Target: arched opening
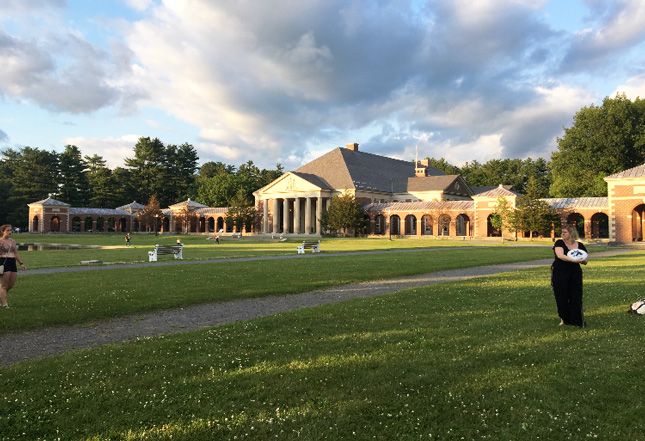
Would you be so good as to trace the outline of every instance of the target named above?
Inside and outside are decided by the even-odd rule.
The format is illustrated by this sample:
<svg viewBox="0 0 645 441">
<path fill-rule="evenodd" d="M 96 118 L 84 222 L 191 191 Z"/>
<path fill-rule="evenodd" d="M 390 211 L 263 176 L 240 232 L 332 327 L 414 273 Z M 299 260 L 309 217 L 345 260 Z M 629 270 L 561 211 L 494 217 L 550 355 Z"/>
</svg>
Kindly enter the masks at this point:
<svg viewBox="0 0 645 441">
<path fill-rule="evenodd" d="M 114 218 L 113 217 L 109 217 L 107 223 L 107 231 L 110 232 L 115 232 L 116 230 L 116 222 Z"/>
<path fill-rule="evenodd" d="M 643 241 L 643 235 L 645 216 L 645 204 L 639 204 L 632 212 L 632 241 Z"/>
<path fill-rule="evenodd" d="M 580 238 L 585 238 L 584 223 L 584 218 L 581 214 L 577 213 L 573 213 L 569 215 L 567 219 L 567 223 L 571 225 L 575 225 L 578 232 L 578 234 Z"/>
<path fill-rule="evenodd" d="M 93 230 L 93 218 L 91 217 L 86 217 L 84 221 L 84 230 L 87 232 L 92 232 Z"/>
<path fill-rule="evenodd" d="M 400 235 L 400 219 L 398 215 L 394 215 L 390 217 L 390 234 L 393 235 Z"/>
<path fill-rule="evenodd" d="M 609 238 L 609 224 L 607 215 L 603 213 L 595 213 L 591 219 L 591 238 Z"/>
<path fill-rule="evenodd" d="M 50 225 L 50 231 L 53 232 L 59 232 L 60 230 L 60 219 L 56 216 L 55 216 L 51 218 Z"/>
<path fill-rule="evenodd" d="M 163 227 L 162 232 L 166 232 L 170 231 L 170 219 L 166 217 L 164 217 L 162 221 L 162 223 Z"/>
<path fill-rule="evenodd" d="M 450 216 L 446 214 L 443 214 L 439 216 L 438 221 L 438 235 L 441 236 L 448 236 L 450 235 L 450 231 L 449 231 L 451 220 Z"/>
<path fill-rule="evenodd" d="M 32 220 L 32 232 L 38 232 L 39 230 L 39 218 L 38 216 L 34 216 Z"/>
<path fill-rule="evenodd" d="M 138 232 L 140 227 L 140 223 L 137 217 L 133 221 L 133 226 L 132 230 L 135 232 Z"/>
<path fill-rule="evenodd" d="M 209 217 L 207 221 L 208 227 L 208 232 L 214 232 L 215 230 L 215 222 L 213 217 Z"/>
<path fill-rule="evenodd" d="M 384 235 L 386 230 L 385 225 L 385 217 L 382 215 L 377 215 L 375 219 L 375 232 L 373 232 L 377 235 Z"/>
<path fill-rule="evenodd" d="M 456 236 L 470 236 L 470 220 L 468 216 L 464 214 L 459 214 L 456 219 Z"/>
<path fill-rule="evenodd" d="M 105 222 L 103 217 L 99 217 L 96 222 L 96 230 L 100 232 L 104 232 L 105 226 Z"/>
<path fill-rule="evenodd" d="M 432 216 L 428 215 L 424 215 L 422 218 L 422 235 L 433 235 L 433 220 Z"/>
<path fill-rule="evenodd" d="M 119 231 L 122 232 L 126 232 L 127 228 L 127 222 L 125 218 L 121 218 L 119 221 Z"/>
<path fill-rule="evenodd" d="M 217 220 L 217 232 L 224 231 L 224 220 L 222 217 L 218 217 Z"/>
<path fill-rule="evenodd" d="M 416 217 L 413 215 L 407 215 L 405 219 L 405 235 L 416 235 Z"/>
<path fill-rule="evenodd" d="M 487 221 L 487 237 L 501 237 L 502 235 L 501 231 L 495 228 L 492 223 L 491 221 L 495 215 L 496 214 L 492 214 L 488 216 Z"/>
<path fill-rule="evenodd" d="M 81 230 L 81 218 L 79 217 L 75 217 L 73 218 L 72 219 L 72 232 L 80 232 Z"/>
</svg>

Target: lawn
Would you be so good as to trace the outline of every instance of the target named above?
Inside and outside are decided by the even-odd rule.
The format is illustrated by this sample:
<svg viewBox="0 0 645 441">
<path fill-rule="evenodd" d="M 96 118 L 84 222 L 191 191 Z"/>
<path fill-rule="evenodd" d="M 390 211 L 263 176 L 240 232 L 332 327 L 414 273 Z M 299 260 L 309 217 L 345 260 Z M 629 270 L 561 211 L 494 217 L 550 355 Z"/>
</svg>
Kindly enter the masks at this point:
<svg viewBox="0 0 645 441">
<path fill-rule="evenodd" d="M 29 244 L 53 244 L 91 246 L 104 248 L 83 248 L 67 250 L 31 251 L 20 251 L 21 257 L 30 269 L 79 266 L 82 261 L 99 260 L 104 264 L 143 263 L 148 262 L 148 251 L 152 250 L 155 244 L 166 245 L 175 244 L 178 238 L 184 245 L 183 260 L 204 260 L 286 255 L 296 255 L 296 247 L 303 240 L 291 239 L 283 241 L 264 238 L 246 237 L 235 239 L 229 236 L 222 237 L 220 245 L 216 245 L 205 236 L 191 235 L 169 235 L 137 234 L 132 236 L 132 247 L 125 248 L 122 235 L 110 234 L 66 234 L 52 235 L 18 234 L 13 236 L 18 243 Z M 510 247 L 496 241 L 481 242 L 466 240 L 444 240 L 408 238 L 389 240 L 382 238 L 323 238 L 321 242 L 321 252 L 326 253 L 348 253 L 353 252 L 420 249 L 455 247 Z M 551 242 L 545 241 L 521 242 L 522 245 L 548 247 Z M 167 256 L 161 258 L 160 262 L 173 258 Z"/>
<path fill-rule="evenodd" d="M 549 283 L 548 267 L 404 291 L 399 293 L 300 310 L 200 331 L 115 345 L 0 368 L 0 440 L 26 439 L 101 440 L 267 440 L 272 439 L 329 440 L 642 440 L 643 392 L 642 371 L 645 355 L 641 348 L 643 318 L 626 314 L 628 304 L 640 296 L 645 252 L 596 260 L 584 270 L 587 329 L 559 327 Z"/>
<path fill-rule="evenodd" d="M 37 328 L 44 326 L 78 323 L 209 302 L 223 301 L 302 292 L 334 285 L 427 273 L 436 271 L 549 257 L 553 253 L 548 247 L 498 247 L 461 248 L 394 253 L 382 253 L 296 256 L 291 251 L 291 259 L 252 261 L 225 261 L 220 263 L 186 262 L 176 266 L 163 266 L 146 264 L 133 268 L 111 268 L 96 270 L 48 274 L 30 274 L 21 271 L 15 287 L 8 296 L 12 309 L 0 319 L 0 333 Z M 33 251 L 40 256 L 54 256 L 65 251 Z"/>
</svg>

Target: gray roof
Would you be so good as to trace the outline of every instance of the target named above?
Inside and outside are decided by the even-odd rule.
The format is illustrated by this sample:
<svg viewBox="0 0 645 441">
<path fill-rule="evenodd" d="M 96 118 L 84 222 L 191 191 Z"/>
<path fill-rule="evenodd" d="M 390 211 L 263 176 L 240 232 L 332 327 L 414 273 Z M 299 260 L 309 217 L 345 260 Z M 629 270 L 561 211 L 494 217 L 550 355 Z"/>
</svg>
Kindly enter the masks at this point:
<svg viewBox="0 0 645 441">
<path fill-rule="evenodd" d="M 379 203 L 373 203 L 364 205 L 364 209 L 367 211 L 385 211 L 390 210 L 399 212 L 404 211 L 427 211 L 440 210 L 459 211 L 474 210 L 474 201 L 444 201 L 442 202 L 432 201 L 426 202 L 401 202 Z"/>
<path fill-rule="evenodd" d="M 31 204 L 36 204 L 52 206 L 70 206 L 70 204 L 56 200 L 50 197 L 40 201 L 34 202 Z"/>
<path fill-rule="evenodd" d="M 475 196 L 480 197 L 489 197 L 512 196 L 520 196 L 514 189 L 512 185 L 500 185 L 498 186 L 492 186 L 470 187 Z"/>
<path fill-rule="evenodd" d="M 623 171 L 617 173 L 606 177 L 607 178 L 619 179 L 620 178 L 636 178 L 645 177 L 645 164 Z"/>
<path fill-rule="evenodd" d="M 608 208 L 608 197 L 582 197 L 580 198 L 548 198 L 540 199 L 548 203 L 551 208 L 558 209 L 590 208 Z"/>
<path fill-rule="evenodd" d="M 169 206 L 169 208 L 189 207 L 192 208 L 203 208 L 207 207 L 206 205 L 198 203 L 194 201 L 193 202 L 190 198 L 185 201 L 175 204 Z"/>
<path fill-rule="evenodd" d="M 208 215 L 217 214 L 224 214 L 228 213 L 229 209 L 228 207 L 206 207 L 204 208 L 200 208 L 195 210 L 193 213 L 204 216 Z"/>
<path fill-rule="evenodd" d="M 86 215 L 119 216 L 131 216 L 131 213 L 123 210 L 117 209 L 100 208 L 82 207 L 71 207 L 69 211 L 70 214 L 82 215 Z"/>
<path fill-rule="evenodd" d="M 132 209 L 139 210 L 145 208 L 145 205 L 139 203 L 135 201 L 134 201 L 131 203 L 116 208 L 119 209 L 123 210 Z"/>
<path fill-rule="evenodd" d="M 330 189 L 346 189 L 369 190 L 391 193 L 394 179 L 406 178 L 415 176 L 415 164 L 411 161 L 405 161 L 339 147 L 295 170 L 294 174 L 302 177 L 301 173 L 315 176 Z M 428 167 L 428 173 L 432 175 L 445 175 L 441 171 L 433 167 Z"/>
</svg>

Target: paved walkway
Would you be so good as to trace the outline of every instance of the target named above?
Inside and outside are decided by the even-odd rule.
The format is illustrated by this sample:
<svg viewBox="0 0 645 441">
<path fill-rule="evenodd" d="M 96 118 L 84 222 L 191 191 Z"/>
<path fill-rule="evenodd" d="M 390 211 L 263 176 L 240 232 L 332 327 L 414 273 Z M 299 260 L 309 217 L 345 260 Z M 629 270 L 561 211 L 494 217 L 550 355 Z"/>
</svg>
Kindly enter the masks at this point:
<svg viewBox="0 0 645 441">
<path fill-rule="evenodd" d="M 85 324 L 51 327 L 32 331 L 0 335 L 0 365 L 8 365 L 35 358 L 60 354 L 70 351 L 89 348 L 141 338 L 180 333 L 232 322 L 266 316 L 306 307 L 311 307 L 353 299 L 382 295 L 410 288 L 463 280 L 506 272 L 550 265 L 553 259 L 543 259 L 532 261 L 443 271 L 407 277 L 338 286 L 297 294 L 205 304 L 96 322 Z M 66 268 L 30 271 L 32 274 L 50 272 L 107 269 L 121 267 L 137 267 L 142 265 L 114 265 L 105 267 L 94 267 Z M 623 249 L 594 253 L 593 257 L 607 257 L 634 251 Z M 281 256 L 277 257 L 241 259 L 234 260 L 267 260 L 279 258 L 301 258 L 305 256 Z M 195 261 L 159 263 L 155 265 L 170 265 L 195 264 Z M 403 252 L 412 252 L 420 250 L 404 250 Z M 217 261 L 200 261 L 204 263 Z M 329 256 L 325 254 L 316 257 Z"/>
</svg>

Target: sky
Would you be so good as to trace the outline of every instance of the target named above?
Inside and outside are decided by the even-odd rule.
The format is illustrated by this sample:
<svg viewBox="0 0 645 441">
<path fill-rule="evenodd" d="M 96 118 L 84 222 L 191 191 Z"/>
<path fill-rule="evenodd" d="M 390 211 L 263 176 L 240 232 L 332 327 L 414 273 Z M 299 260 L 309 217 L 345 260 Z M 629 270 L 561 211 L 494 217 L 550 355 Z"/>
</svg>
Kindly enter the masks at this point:
<svg viewBox="0 0 645 441">
<path fill-rule="evenodd" d="M 270 0 L 0 0 L 0 149 L 30 147 L 60 152 L 69 144 L 77 146 L 85 156 L 101 155 L 111 168 L 124 165 L 139 137 L 159 138 L 165 145 L 192 144 L 201 162 L 219 161 L 236 167 L 251 160 L 260 168 L 293 170 L 337 147 L 356 142 L 361 151 L 402 159 L 433 157 L 459 166 L 474 160 L 544 158 L 549 160 L 565 127 L 571 127 L 575 113 L 586 106 L 601 105 L 604 98 L 624 93 L 628 98 L 645 97 L 645 2 L 641 0 Z"/>
</svg>

